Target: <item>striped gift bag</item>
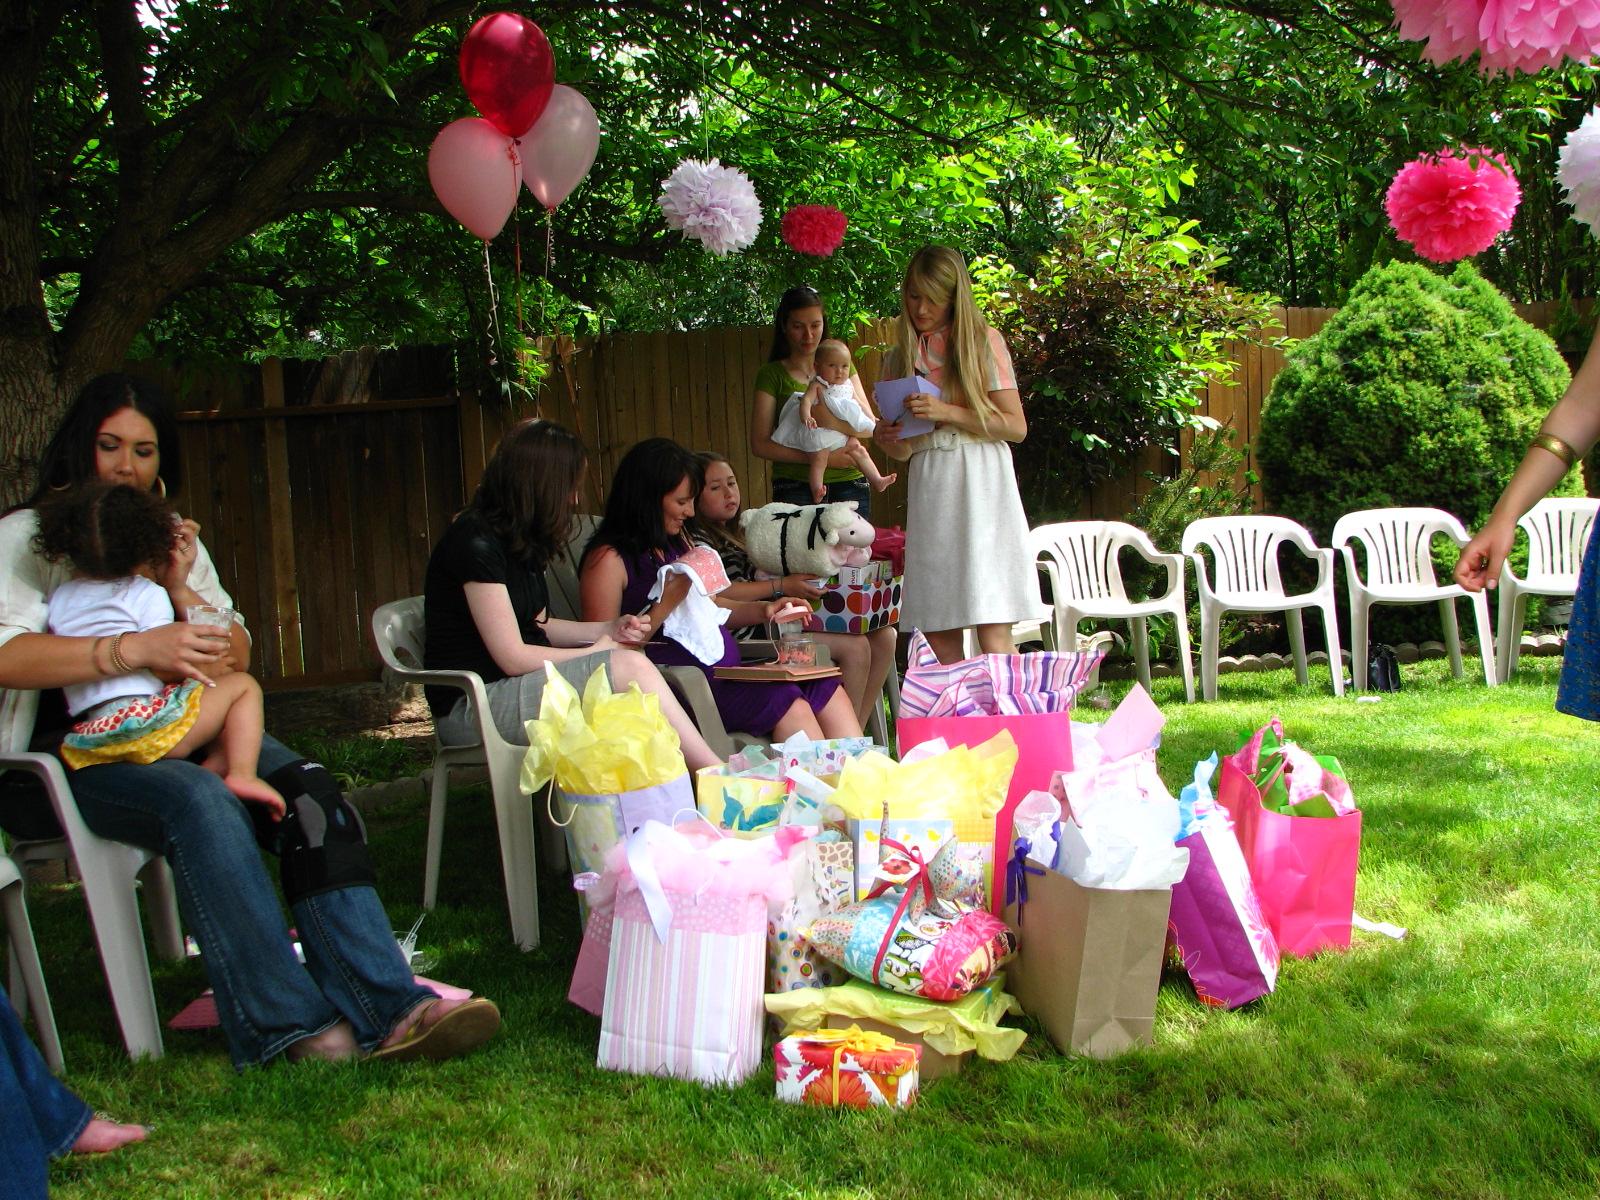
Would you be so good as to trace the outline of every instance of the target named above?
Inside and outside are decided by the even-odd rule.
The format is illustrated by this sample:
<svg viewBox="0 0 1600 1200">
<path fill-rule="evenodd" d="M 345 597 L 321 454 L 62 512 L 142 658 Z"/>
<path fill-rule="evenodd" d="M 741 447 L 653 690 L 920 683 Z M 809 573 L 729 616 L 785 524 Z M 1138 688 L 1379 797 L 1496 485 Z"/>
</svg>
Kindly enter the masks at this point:
<svg viewBox="0 0 1600 1200">
<path fill-rule="evenodd" d="M 919 630 L 913 634 L 907 653 L 907 668 L 900 685 L 900 711 L 903 716 L 919 717 L 1028 715 L 1069 710 L 1105 653 L 1100 650 L 1077 652 L 1041 652 L 1011 655 L 983 654 L 951 664 L 941 664 Z"/>
<path fill-rule="evenodd" d="M 599 1067 L 629 1073 L 662 1075 L 709 1084 L 737 1085 L 762 1065 L 763 1000 L 767 945 L 767 908 L 762 896 L 731 897 L 712 894 L 665 893 L 673 915 L 664 939 L 658 938 L 642 893 L 633 889 L 619 895 L 613 919 L 598 1057 Z"/>
</svg>

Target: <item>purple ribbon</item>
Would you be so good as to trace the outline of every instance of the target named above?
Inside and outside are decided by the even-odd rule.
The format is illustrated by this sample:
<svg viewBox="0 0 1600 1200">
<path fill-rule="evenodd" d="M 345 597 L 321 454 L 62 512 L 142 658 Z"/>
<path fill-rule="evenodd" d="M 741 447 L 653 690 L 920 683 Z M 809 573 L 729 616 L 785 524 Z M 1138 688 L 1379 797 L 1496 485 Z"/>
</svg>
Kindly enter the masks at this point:
<svg viewBox="0 0 1600 1200">
<path fill-rule="evenodd" d="M 1018 838 L 1015 844 L 1013 856 L 1007 864 L 1005 902 L 1007 908 L 1014 903 L 1018 906 L 1018 924 L 1021 924 L 1023 911 L 1028 899 L 1026 878 L 1030 874 L 1043 876 L 1046 872 L 1044 868 L 1032 865 L 1028 861 L 1027 856 L 1031 850 L 1031 841 L 1027 838 Z"/>
</svg>

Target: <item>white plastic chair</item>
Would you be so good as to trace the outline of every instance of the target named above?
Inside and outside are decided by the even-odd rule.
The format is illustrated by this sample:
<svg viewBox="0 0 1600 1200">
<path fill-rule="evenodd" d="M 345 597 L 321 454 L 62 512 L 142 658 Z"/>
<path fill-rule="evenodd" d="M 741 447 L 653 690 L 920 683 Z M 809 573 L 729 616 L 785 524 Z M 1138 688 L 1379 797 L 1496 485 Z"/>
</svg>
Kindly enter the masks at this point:
<svg viewBox="0 0 1600 1200">
<path fill-rule="evenodd" d="M 166 959 L 182 961 L 185 953 L 171 873 L 164 859 L 154 851 L 98 837 L 88 830 L 79 812 L 62 765 L 54 756 L 42 753 L 0 753 L 0 771 L 15 769 L 34 775 L 42 784 L 65 836 L 58 839 L 14 842 L 10 853 L 18 862 L 69 858 L 75 863 L 118 1022 L 129 1057 L 162 1057 L 163 1042 L 136 897 L 141 882 L 156 948 Z"/>
<path fill-rule="evenodd" d="M 372 626 L 379 652 L 386 666 L 403 680 L 427 686 L 445 686 L 465 692 L 478 739 L 465 745 L 445 745 L 436 734 L 426 851 L 423 908 L 432 910 L 436 903 L 450 767 L 486 765 L 494 807 L 513 938 L 522 950 L 536 949 L 540 940 L 534 837 L 534 800 L 520 789 L 520 771 L 527 748 L 504 741 L 491 715 L 483 679 L 471 670 L 423 670 L 424 597 L 414 596 L 382 605 L 373 613 Z"/>
<path fill-rule="evenodd" d="M 1453 675 L 1460 679 L 1464 672 L 1455 600 L 1463 596 L 1472 603 L 1486 685 L 1495 686 L 1497 679 L 1487 600 L 1482 592 L 1470 593 L 1456 584 L 1438 584 L 1431 552 L 1434 536 L 1445 535 L 1459 550 L 1469 539 L 1459 519 L 1440 509 L 1424 507 L 1365 509 L 1342 516 L 1333 527 L 1331 542 L 1343 554 L 1350 605 L 1353 690 L 1363 692 L 1367 682 L 1369 612 L 1373 604 L 1438 604 Z M 1365 550 L 1366 576 L 1359 571 L 1353 542 L 1359 542 Z"/>
<path fill-rule="evenodd" d="M 19 1017 L 25 1019 L 31 1005 L 43 1057 L 53 1072 L 60 1074 L 64 1066 L 62 1050 L 36 944 L 26 910 L 23 877 L 15 861 L 7 855 L 0 854 L 0 912 L 4 916 L 10 961 L 8 990 L 13 1005 Z"/>
<path fill-rule="evenodd" d="M 1161 553 L 1142 530 L 1123 522 L 1083 521 L 1046 524 L 1030 531 L 1030 548 L 1036 561 L 1043 558 L 1051 588 L 1055 646 L 1074 647 L 1078 623 L 1086 618 L 1128 619 L 1139 679 L 1148 691 L 1150 687 L 1148 616 L 1165 613 L 1173 618 L 1187 701 L 1194 701 L 1194 683 L 1189 641 L 1182 555 Z M 1127 546 L 1150 563 L 1167 568 L 1167 588 L 1162 594 L 1140 602 L 1129 599 L 1119 566 L 1119 552 Z"/>
<path fill-rule="evenodd" d="M 1540 501 L 1517 522 L 1530 541 L 1527 577 L 1518 577 L 1507 562 L 1503 567 L 1498 585 L 1498 680 L 1505 683 L 1517 669 L 1528 595 L 1575 597 L 1579 571 L 1600 503 L 1597 499 L 1548 498 Z"/>
<path fill-rule="evenodd" d="M 1316 546 L 1307 529 L 1284 517 L 1254 515 L 1204 518 L 1192 522 L 1184 531 L 1181 548 L 1193 561 L 1202 621 L 1201 671 L 1203 699 L 1215 700 L 1221 615 L 1226 611 L 1284 612 L 1298 682 L 1305 684 L 1308 678 L 1301 610 L 1314 607 L 1322 611 L 1334 695 L 1343 696 L 1343 667 L 1333 587 L 1334 551 Z M 1286 594 L 1278 563 L 1279 547 L 1288 542 L 1317 564 L 1317 580 L 1310 592 Z M 1211 550 L 1218 579 L 1213 588 L 1201 547 Z"/>
</svg>

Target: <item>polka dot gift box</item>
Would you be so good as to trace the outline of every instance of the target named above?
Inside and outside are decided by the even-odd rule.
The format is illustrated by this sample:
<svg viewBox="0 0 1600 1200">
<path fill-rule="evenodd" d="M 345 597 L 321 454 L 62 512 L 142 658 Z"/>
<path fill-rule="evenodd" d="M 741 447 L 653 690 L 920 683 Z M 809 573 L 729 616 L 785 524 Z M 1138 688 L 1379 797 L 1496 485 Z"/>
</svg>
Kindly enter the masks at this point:
<svg viewBox="0 0 1600 1200">
<path fill-rule="evenodd" d="M 827 586 L 807 627 L 811 632 L 852 633 L 865 633 L 898 623 L 901 597 L 902 576 L 895 576 L 889 579 L 858 585 L 833 581 Z"/>
</svg>

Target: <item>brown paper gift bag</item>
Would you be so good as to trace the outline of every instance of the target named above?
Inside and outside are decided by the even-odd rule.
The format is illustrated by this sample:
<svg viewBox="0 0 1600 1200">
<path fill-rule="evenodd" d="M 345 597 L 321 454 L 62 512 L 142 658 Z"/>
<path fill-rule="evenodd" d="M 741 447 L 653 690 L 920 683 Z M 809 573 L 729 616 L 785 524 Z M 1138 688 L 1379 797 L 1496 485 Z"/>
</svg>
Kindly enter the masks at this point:
<svg viewBox="0 0 1600 1200">
<path fill-rule="evenodd" d="M 1135 1045 L 1150 1045 L 1171 901 L 1171 888 L 1134 891 L 1086 888 L 1054 871 L 1028 872 L 1021 902 L 1008 905 L 1004 916 L 1020 941 L 1019 957 L 1007 968 L 1007 983 L 1026 1013 L 1038 1019 L 1059 1049 L 1104 1059 Z"/>
</svg>

